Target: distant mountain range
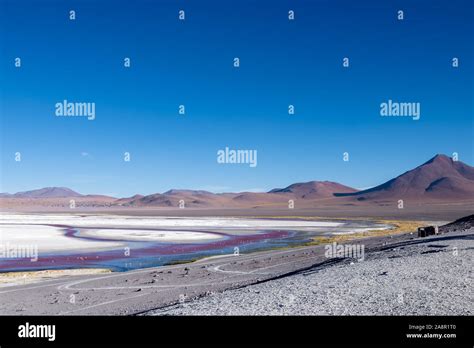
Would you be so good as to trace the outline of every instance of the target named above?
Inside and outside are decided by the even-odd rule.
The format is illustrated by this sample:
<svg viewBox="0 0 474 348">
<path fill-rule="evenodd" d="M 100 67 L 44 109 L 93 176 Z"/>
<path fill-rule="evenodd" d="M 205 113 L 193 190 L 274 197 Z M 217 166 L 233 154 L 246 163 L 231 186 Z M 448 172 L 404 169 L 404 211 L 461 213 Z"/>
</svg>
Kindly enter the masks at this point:
<svg viewBox="0 0 474 348">
<path fill-rule="evenodd" d="M 13 194 L 4 193 L 0 193 L 0 197 L 28 198 L 48 198 L 71 197 L 77 197 L 84 196 L 68 188 L 62 187 L 47 187 L 43 188 L 29 191 L 20 192 Z"/>
<path fill-rule="evenodd" d="M 354 193 L 358 191 L 353 188 L 339 184 L 339 183 L 328 181 L 309 181 L 311 182 L 300 183 L 296 183 L 282 189 L 274 189 L 268 192 L 271 193 L 289 193 L 293 195 L 297 198 L 306 199 L 314 199 L 331 197 L 336 193 Z"/>
<path fill-rule="evenodd" d="M 403 198 L 407 200 L 416 200 L 420 201 L 429 200 L 443 200 L 474 199 L 474 168 L 459 161 L 454 161 L 450 158 L 444 155 L 437 155 L 422 165 L 380 185 L 369 189 L 351 193 L 335 193 L 335 196 L 351 196 L 356 197 L 360 200 L 365 199 L 370 200 Z"/>
<path fill-rule="evenodd" d="M 268 192 L 213 193 L 201 190 L 181 190 L 173 189 L 163 193 L 157 193 L 144 196 L 139 194 L 126 198 L 118 198 L 100 195 L 83 195 L 68 188 L 60 187 L 48 187 L 36 190 L 14 193 L 16 194 L 1 193 L 0 197 L 5 205 L 12 204 L 16 201 L 29 202 L 24 204 L 56 205 L 67 204 L 67 200 L 74 199 L 82 206 L 113 206 L 136 207 L 178 207 L 182 201 L 186 207 L 243 208 L 249 208 L 261 206 L 286 205 L 290 199 L 295 201 L 308 203 L 315 202 L 328 202 L 345 204 L 370 203 L 380 203 L 402 199 L 407 201 L 424 202 L 453 202 L 467 200 L 474 200 L 474 168 L 459 161 L 455 161 L 444 155 L 437 155 L 427 162 L 380 185 L 366 190 L 358 190 L 332 181 L 313 181 L 301 183 L 296 183 L 284 188 L 273 189 Z"/>
</svg>

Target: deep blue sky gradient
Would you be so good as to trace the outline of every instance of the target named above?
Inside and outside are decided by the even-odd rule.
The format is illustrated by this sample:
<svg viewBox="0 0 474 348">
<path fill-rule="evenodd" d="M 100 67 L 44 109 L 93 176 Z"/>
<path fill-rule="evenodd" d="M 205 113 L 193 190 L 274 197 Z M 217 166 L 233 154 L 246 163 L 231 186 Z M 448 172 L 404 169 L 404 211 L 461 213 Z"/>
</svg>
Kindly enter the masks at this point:
<svg viewBox="0 0 474 348">
<path fill-rule="evenodd" d="M 474 49 L 474 2 L 470 0 L 389 0 L 385 1 L 313 0 L 265 1 L 252 0 L 148 1 L 50 1 L 0 0 L 0 58 L 1 166 L 0 191 L 14 192 L 47 186 L 66 186 L 83 193 L 100 193 L 122 196 L 160 192 L 173 188 L 207 189 L 213 191 L 267 190 L 300 181 L 329 180 L 360 188 L 376 185 L 426 161 L 437 153 L 459 153 L 460 159 L 472 165 L 474 161 Z M 421 103 L 421 120 L 379 117 L 379 104 L 389 99 Z M 96 102 L 96 119 L 54 117 L 54 104 L 63 100 Z M 258 150 L 258 166 L 217 164 L 216 151 L 225 147 Z M 402 23 L 396 19 L 398 9 L 404 9 L 406 18 Z M 460 57 L 460 68 L 451 68 L 451 57 Z M 186 10 L 186 22 L 177 21 L 179 9 Z M 291 22 L 286 18 L 289 8 L 296 12 L 296 20 Z M 178 104 L 186 104 L 186 116 L 178 116 Z M 123 68 L 123 57 L 132 58 L 132 68 Z M 342 68 L 342 57 L 350 57 L 351 68 Z M 77 21 L 68 20 L 69 9 L 76 9 Z M 14 68 L 14 57 L 22 57 L 22 68 Z M 287 115 L 288 104 L 295 104 L 296 115 Z M 233 57 L 240 57 L 241 68 L 233 69 Z M 124 151 L 131 152 L 132 162 L 123 162 Z M 342 161 L 343 151 L 350 152 L 350 162 Z M 23 155 L 20 163 L 13 161 L 17 150 Z"/>
</svg>

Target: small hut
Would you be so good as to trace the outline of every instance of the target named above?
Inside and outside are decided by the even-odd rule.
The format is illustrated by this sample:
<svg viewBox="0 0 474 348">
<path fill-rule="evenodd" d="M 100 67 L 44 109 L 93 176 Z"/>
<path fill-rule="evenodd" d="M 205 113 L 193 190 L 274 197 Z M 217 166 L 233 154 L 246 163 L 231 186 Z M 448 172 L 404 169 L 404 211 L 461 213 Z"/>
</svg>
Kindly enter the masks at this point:
<svg viewBox="0 0 474 348">
<path fill-rule="evenodd" d="M 424 227 L 419 227 L 418 230 L 418 237 L 425 237 L 439 234 L 438 226 L 426 226 Z"/>
</svg>

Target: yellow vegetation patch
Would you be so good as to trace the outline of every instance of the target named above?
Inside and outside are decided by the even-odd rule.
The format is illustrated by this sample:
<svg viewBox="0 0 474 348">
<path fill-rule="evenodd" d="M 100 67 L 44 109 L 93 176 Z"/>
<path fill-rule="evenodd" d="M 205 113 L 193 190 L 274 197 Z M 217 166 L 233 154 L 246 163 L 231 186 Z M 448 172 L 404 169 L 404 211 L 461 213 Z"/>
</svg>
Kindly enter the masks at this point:
<svg viewBox="0 0 474 348">
<path fill-rule="evenodd" d="M 427 222 L 413 221 L 382 220 L 376 220 L 375 222 L 379 223 L 393 226 L 392 228 L 383 230 L 368 230 L 366 231 L 348 234 L 332 236 L 321 236 L 313 237 L 311 242 L 307 243 L 307 245 L 314 245 L 330 243 L 337 242 L 342 242 L 350 240 L 372 237 L 394 235 L 417 231 L 418 227 L 425 226 Z"/>
</svg>

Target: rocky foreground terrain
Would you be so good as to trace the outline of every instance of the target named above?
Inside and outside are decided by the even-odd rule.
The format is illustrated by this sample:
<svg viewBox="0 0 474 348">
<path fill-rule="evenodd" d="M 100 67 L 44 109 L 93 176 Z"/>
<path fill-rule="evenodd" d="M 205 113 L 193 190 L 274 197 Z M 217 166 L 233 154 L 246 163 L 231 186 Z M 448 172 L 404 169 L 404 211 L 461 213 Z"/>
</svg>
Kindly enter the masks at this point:
<svg viewBox="0 0 474 348">
<path fill-rule="evenodd" d="M 153 315 L 474 315 L 474 294 L 472 290 L 474 283 L 474 215 L 441 228 L 442 235 L 425 238 L 418 238 L 391 245 L 366 255 L 364 260 L 359 262 L 349 259 L 345 259 L 336 264 L 305 271 L 298 274 L 234 290 L 230 290 L 196 300 L 149 312 Z"/>
</svg>

